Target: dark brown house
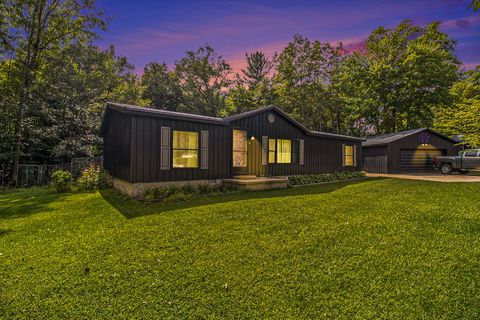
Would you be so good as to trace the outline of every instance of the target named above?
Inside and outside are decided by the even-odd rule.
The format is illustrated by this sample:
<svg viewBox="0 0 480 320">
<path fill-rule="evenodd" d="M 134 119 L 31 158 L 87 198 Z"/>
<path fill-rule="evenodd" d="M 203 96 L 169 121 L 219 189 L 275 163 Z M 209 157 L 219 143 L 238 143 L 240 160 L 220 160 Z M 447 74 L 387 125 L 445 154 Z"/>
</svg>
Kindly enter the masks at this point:
<svg viewBox="0 0 480 320">
<path fill-rule="evenodd" d="M 348 170 L 359 170 L 361 166 L 361 138 L 311 131 L 276 107 L 272 106 L 224 118 L 218 118 L 112 103 L 108 102 L 101 129 L 101 133 L 104 139 L 104 165 L 124 188 L 144 184 L 186 181 L 217 182 L 239 175 L 270 176 L 284 176 L 309 174 Z"/>
<path fill-rule="evenodd" d="M 446 155 L 456 155 L 463 148 L 456 145 L 459 141 L 447 137 L 427 128 L 410 130 L 377 136 L 368 137 L 363 143 L 363 169 L 368 172 L 373 173 L 387 173 L 416 172 L 429 171 L 434 170 L 432 161 L 435 156 Z"/>
</svg>

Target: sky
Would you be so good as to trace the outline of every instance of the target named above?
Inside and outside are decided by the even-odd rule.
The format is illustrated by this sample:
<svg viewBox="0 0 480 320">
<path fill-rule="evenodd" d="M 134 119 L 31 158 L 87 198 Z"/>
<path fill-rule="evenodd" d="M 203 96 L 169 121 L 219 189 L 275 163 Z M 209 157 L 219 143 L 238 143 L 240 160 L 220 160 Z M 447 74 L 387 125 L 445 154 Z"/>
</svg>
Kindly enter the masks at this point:
<svg viewBox="0 0 480 320">
<path fill-rule="evenodd" d="M 170 66 L 183 57 L 186 51 L 196 49 L 203 44 L 209 44 L 230 63 L 234 71 L 238 71 L 245 65 L 245 53 L 261 50 L 270 57 L 276 51 L 280 51 L 297 34 L 321 41 L 335 43 L 340 41 L 351 50 L 361 47 L 371 31 L 380 26 L 390 28 L 394 27 L 404 19 L 409 19 L 422 26 L 434 21 L 441 22 L 441 30 L 457 40 L 456 55 L 468 70 L 480 64 L 480 10 L 476 12 L 468 8 L 469 0 L 444 0 L 416 1 L 404 0 L 400 1 L 364 0 L 308 1 L 304 0 L 288 1 L 255 1 L 225 0 L 221 1 L 181 0 L 158 1 L 136 0 L 99 0 L 98 4 L 111 19 L 108 33 L 104 33 L 98 44 L 102 49 L 114 44 L 118 54 L 126 56 L 131 63 L 135 65 L 137 74 L 142 74 L 144 66 L 150 62 L 165 62 Z"/>
</svg>

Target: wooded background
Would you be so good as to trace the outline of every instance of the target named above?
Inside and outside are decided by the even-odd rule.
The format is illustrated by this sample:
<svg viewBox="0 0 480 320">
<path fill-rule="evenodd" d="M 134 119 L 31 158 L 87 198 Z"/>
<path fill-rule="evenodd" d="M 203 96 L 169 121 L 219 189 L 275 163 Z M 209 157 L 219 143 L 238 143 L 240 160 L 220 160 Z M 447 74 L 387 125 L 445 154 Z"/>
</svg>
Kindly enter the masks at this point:
<svg viewBox="0 0 480 320">
<path fill-rule="evenodd" d="M 407 19 L 390 29 L 381 26 L 371 32 L 363 49 L 353 52 L 346 50 L 341 43 L 333 44 L 295 35 L 288 45 L 270 58 L 260 51 L 245 53 L 246 68 L 235 74 L 227 61 L 209 45 L 187 51 L 172 67 L 157 61 L 149 63 L 141 76 L 136 75 L 127 58 L 117 55 L 113 46 L 104 51 L 94 45 L 96 39 L 108 30 L 109 19 L 93 0 L 0 0 L 0 166 L 6 169 L 4 179 L 15 180 L 14 172 L 19 163 L 65 163 L 76 157 L 99 156 L 102 152 L 102 141 L 98 133 L 105 103 L 109 101 L 222 117 L 274 104 L 311 129 L 334 133 L 364 136 L 429 126 L 447 135 L 462 135 L 466 144 L 480 147 L 480 66 L 466 72 L 455 55 L 456 40 L 440 31 L 438 21 L 420 27 Z M 470 8 L 477 11 L 480 1 L 473 1 Z"/>
</svg>

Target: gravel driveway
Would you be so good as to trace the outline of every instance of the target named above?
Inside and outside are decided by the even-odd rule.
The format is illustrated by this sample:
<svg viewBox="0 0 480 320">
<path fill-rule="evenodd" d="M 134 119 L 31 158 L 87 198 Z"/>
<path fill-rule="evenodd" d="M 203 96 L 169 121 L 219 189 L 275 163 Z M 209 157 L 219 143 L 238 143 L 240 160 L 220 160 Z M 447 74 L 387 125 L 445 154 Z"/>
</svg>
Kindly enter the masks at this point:
<svg viewBox="0 0 480 320">
<path fill-rule="evenodd" d="M 430 173 L 413 173 L 391 174 L 386 174 L 368 173 L 367 176 L 370 177 L 383 177 L 404 179 L 417 180 L 431 181 L 440 182 L 480 182 L 480 175 L 474 175 L 471 173 L 467 175 L 463 175 L 456 173 L 449 175 L 444 175 L 440 173 L 436 172 Z"/>
</svg>

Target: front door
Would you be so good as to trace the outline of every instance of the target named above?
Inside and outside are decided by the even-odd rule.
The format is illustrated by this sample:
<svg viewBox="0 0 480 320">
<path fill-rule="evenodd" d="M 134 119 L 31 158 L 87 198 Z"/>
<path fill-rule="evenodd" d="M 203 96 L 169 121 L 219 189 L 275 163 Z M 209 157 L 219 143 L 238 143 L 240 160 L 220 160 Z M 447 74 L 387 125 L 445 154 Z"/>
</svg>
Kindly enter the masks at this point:
<svg viewBox="0 0 480 320">
<path fill-rule="evenodd" d="M 248 162 L 248 142 L 247 131 L 234 129 L 232 135 L 232 175 L 243 175 L 248 174 L 248 170 L 247 166 Z"/>
</svg>

